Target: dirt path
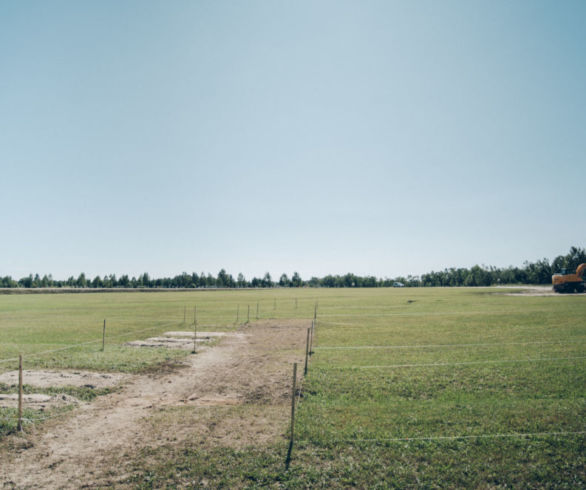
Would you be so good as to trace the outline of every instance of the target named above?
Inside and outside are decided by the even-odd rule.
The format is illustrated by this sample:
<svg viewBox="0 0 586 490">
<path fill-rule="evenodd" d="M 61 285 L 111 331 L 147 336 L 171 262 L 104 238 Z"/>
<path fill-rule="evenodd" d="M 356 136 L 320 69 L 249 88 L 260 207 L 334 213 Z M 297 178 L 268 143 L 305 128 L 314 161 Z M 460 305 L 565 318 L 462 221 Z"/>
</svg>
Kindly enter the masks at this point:
<svg viewBox="0 0 586 490">
<path fill-rule="evenodd" d="M 123 455 L 131 457 L 140 448 L 157 446 L 196 436 L 206 443 L 234 446 L 269 442 L 284 435 L 288 415 L 287 404 L 291 382 L 291 363 L 302 359 L 307 321 L 265 321 L 244 328 L 223 338 L 216 346 L 204 349 L 187 359 L 184 367 L 166 374 L 132 377 L 120 392 L 102 397 L 75 410 L 73 414 L 46 422 L 45 426 L 20 438 L 14 437 L 0 455 L 0 482 L 6 488 L 74 488 L 112 485 L 127 477 Z M 225 408 L 236 406 L 241 409 L 236 415 L 220 411 Z M 253 405 L 255 410 L 247 410 L 247 405 Z"/>
</svg>

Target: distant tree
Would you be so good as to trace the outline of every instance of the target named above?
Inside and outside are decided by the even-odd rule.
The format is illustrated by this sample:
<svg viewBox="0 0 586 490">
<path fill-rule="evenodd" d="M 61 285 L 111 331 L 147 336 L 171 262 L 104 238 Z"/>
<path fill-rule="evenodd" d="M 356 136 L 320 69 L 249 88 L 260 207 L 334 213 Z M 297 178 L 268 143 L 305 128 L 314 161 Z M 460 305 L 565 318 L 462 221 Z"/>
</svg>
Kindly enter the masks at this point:
<svg viewBox="0 0 586 490">
<path fill-rule="evenodd" d="M 17 282 L 13 280 L 11 276 L 7 276 L 3 277 L 0 277 L 0 287 L 5 288 L 10 288 L 17 287 L 18 283 Z"/>
<path fill-rule="evenodd" d="M 562 268 L 565 268 L 565 257 L 561 255 L 559 255 L 552 261 L 551 268 L 553 272 L 553 273 L 557 273 L 561 271 Z"/>
<path fill-rule="evenodd" d="M 262 287 L 269 288 L 273 287 L 274 284 L 271 277 L 270 273 L 266 272 L 262 280 Z"/>
<path fill-rule="evenodd" d="M 76 281 L 76 286 L 82 288 L 86 288 L 88 284 L 87 285 L 87 280 L 85 275 L 82 271 L 78 277 Z"/>
<path fill-rule="evenodd" d="M 328 276 L 323 277 L 321 282 L 324 287 L 328 287 L 330 288 L 337 287 L 336 280 L 335 276 L 330 275 L 326 275 Z"/>
<path fill-rule="evenodd" d="M 98 275 L 94 277 L 90 284 L 92 288 L 99 288 L 103 287 L 103 282 L 99 275 Z"/>
<path fill-rule="evenodd" d="M 301 287 L 303 284 L 303 282 L 300 276 L 297 272 L 294 272 L 292 277 L 291 280 L 291 286 L 294 287 Z"/>
<path fill-rule="evenodd" d="M 224 287 L 228 287 L 229 283 L 228 275 L 225 270 L 226 269 L 221 269 L 218 274 L 216 282 L 217 287 L 223 288 Z"/>
<path fill-rule="evenodd" d="M 313 277 L 305 283 L 296 271 L 290 280 L 286 273 L 279 277 L 278 285 L 282 287 L 300 287 L 304 286 L 317 287 L 389 287 L 398 281 L 408 287 L 453 286 L 488 286 L 494 284 L 518 284 L 523 283 L 550 284 L 552 274 L 564 269 L 573 273 L 578 265 L 586 262 L 586 249 L 572 246 L 566 255 L 559 255 L 550 262 L 546 258 L 532 262 L 527 261 L 520 267 L 499 268 L 485 265 L 476 265 L 470 268 L 449 268 L 439 271 L 432 271 L 420 276 L 413 276 L 378 279 L 373 276 L 359 276 L 349 272 L 344 275 L 327 275 L 321 278 Z M 76 278 L 72 275 L 66 280 L 56 280 L 50 275 L 31 274 L 16 281 L 9 276 L 0 277 L 0 287 L 24 287 L 28 288 L 45 287 L 158 287 L 167 288 L 224 287 L 228 288 L 239 287 L 273 287 L 274 283 L 269 273 L 265 274 L 262 279 L 254 277 L 249 283 L 240 272 L 236 280 L 222 268 L 216 278 L 209 274 L 184 273 L 172 277 L 152 278 L 146 272 L 136 278 L 123 275 L 118 279 L 112 274 L 101 279 L 98 275 L 92 280 L 88 280 L 83 272 Z"/>
<path fill-rule="evenodd" d="M 584 248 L 580 248 L 572 246 L 569 252 L 565 257 L 565 268 L 571 272 L 575 272 L 576 268 L 582 263 L 586 263 L 586 251 Z"/>
<path fill-rule="evenodd" d="M 236 286 L 236 282 L 234 278 L 231 274 L 228 274 L 226 278 L 226 287 L 231 288 L 237 287 Z"/>
<path fill-rule="evenodd" d="M 364 287 L 369 287 L 373 288 L 378 286 L 378 282 L 375 276 L 368 276 L 364 278 L 363 278 L 361 286 Z"/>
<path fill-rule="evenodd" d="M 197 273 L 193 272 L 191 275 L 191 281 L 194 285 L 194 287 L 199 287 L 200 285 L 200 279 Z"/>
<path fill-rule="evenodd" d="M 210 274 L 208 273 L 207 277 L 206 278 L 206 287 L 215 287 L 216 285 L 216 281 L 214 277 Z"/>
<path fill-rule="evenodd" d="M 291 283 L 287 275 L 287 274 L 284 273 L 280 276 L 278 284 L 281 287 L 289 287 Z"/>
<path fill-rule="evenodd" d="M 546 284 L 551 282 L 551 278 L 552 272 L 551 267 L 547 259 L 543 259 L 534 263 L 525 262 L 525 273 L 527 278 L 527 282 L 533 284 Z"/>
<path fill-rule="evenodd" d="M 138 276 L 135 281 L 131 281 L 131 282 L 136 285 L 132 287 L 150 287 L 150 283 L 151 281 L 149 276 L 146 272 L 141 275 Z"/>
<path fill-rule="evenodd" d="M 321 285 L 320 280 L 320 279 L 314 276 L 315 277 L 311 277 L 307 284 L 310 287 L 318 287 Z"/>
<path fill-rule="evenodd" d="M 237 286 L 240 288 L 246 287 L 247 286 L 247 282 L 244 275 L 241 273 L 239 273 L 237 277 Z"/>
<path fill-rule="evenodd" d="M 31 288 L 33 285 L 33 276 L 31 273 L 29 276 L 22 278 L 19 281 L 20 286 L 26 288 Z"/>
</svg>

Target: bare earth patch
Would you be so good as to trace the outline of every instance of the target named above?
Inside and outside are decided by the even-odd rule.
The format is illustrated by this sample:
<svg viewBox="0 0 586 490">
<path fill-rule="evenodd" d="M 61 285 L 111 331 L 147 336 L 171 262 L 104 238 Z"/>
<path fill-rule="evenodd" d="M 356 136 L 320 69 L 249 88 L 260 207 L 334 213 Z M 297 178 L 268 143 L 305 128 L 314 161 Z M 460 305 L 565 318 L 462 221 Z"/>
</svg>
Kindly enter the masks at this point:
<svg viewBox="0 0 586 490">
<path fill-rule="evenodd" d="M 23 394 L 23 404 L 29 408 L 39 410 L 43 410 L 60 406 L 70 405 L 80 403 L 77 399 L 68 395 L 63 394 L 57 395 L 33 394 Z M 16 408 L 18 405 L 18 394 L 0 394 L 0 407 Z"/>
<path fill-rule="evenodd" d="M 120 486 L 128 477 L 128 465 L 142 448 L 184 443 L 211 446 L 243 447 L 271 443 L 283 437 L 288 424 L 292 363 L 303 360 L 305 335 L 310 322 L 295 320 L 275 320 L 258 322 L 222 336 L 218 344 L 201 350 L 187 359 L 185 367 L 174 372 L 130 377 L 121 391 L 98 398 L 91 404 L 84 404 L 67 416 L 52 420 L 17 438 L 21 443 L 11 443 L 9 438 L 0 448 L 0 483 L 9 488 L 78 488 L 84 486 Z"/>
<path fill-rule="evenodd" d="M 126 345 L 137 347 L 160 347 L 180 349 L 193 349 L 194 331 L 175 331 L 173 332 L 167 332 L 162 336 L 149 338 L 145 340 L 140 340 L 127 342 Z M 226 335 L 226 332 L 197 332 L 196 344 L 205 344 L 216 338 Z"/>
<path fill-rule="evenodd" d="M 197 335 L 198 339 L 203 338 L 207 340 L 214 338 L 222 337 L 228 335 L 228 332 L 213 332 L 205 331 L 199 332 L 198 330 Z M 193 339 L 194 331 L 170 331 L 163 334 L 165 337 L 169 337 L 182 338 L 187 337 Z"/>
<path fill-rule="evenodd" d="M 96 372 L 75 370 L 67 371 L 43 370 L 25 370 L 23 373 L 23 384 L 41 388 L 73 386 L 78 387 L 103 388 L 108 388 L 116 386 L 129 378 L 129 376 L 119 373 L 102 373 Z M 0 382 L 9 385 L 18 385 L 18 371 L 10 371 L 0 374 Z"/>
</svg>

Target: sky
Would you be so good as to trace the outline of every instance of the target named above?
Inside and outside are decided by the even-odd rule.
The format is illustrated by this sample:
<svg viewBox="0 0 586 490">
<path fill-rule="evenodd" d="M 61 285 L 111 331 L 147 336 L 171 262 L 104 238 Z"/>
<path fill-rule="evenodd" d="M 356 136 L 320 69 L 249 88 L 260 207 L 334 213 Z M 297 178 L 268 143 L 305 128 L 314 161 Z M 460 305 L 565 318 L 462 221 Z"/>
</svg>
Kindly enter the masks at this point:
<svg viewBox="0 0 586 490">
<path fill-rule="evenodd" d="M 193 271 L 243 273 L 246 277 L 298 272 L 305 278 L 350 272 L 386 278 L 478 264 L 506 266 L 566 254 L 571 246 L 586 246 L 586 1 L 554 0 L 283 1 L 26 1 L 0 2 L 0 274 L 19 278 L 35 272 L 63 279 L 71 275 L 142 274 L 158 277 Z"/>
</svg>

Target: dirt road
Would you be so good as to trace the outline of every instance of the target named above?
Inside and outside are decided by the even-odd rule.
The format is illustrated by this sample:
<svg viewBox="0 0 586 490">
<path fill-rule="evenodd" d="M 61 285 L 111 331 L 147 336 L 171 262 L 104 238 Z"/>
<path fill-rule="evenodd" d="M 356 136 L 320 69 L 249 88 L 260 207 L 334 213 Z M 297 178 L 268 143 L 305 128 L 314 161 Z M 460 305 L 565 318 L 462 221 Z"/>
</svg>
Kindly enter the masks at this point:
<svg viewBox="0 0 586 490">
<path fill-rule="evenodd" d="M 128 477 L 126 461 L 121 456 L 126 454 L 130 458 L 140 448 L 157 446 L 196 437 L 206 444 L 234 446 L 268 443 L 283 436 L 286 430 L 291 381 L 291 363 L 303 360 L 307 321 L 274 321 L 256 322 L 222 338 L 216 346 L 207 348 L 187 358 L 184 366 L 164 373 L 131 377 L 119 392 L 99 398 L 91 404 L 82 405 L 71 414 L 46 422 L 42 428 L 31 429 L 22 437 L 7 438 L 0 455 L 0 483 L 6 488 L 74 488 L 100 486 L 116 484 Z M 236 416 L 220 411 L 233 405 L 242 408 Z M 213 424 L 208 423 L 216 410 Z M 247 405 L 254 406 L 254 410 L 246 410 Z"/>
</svg>

